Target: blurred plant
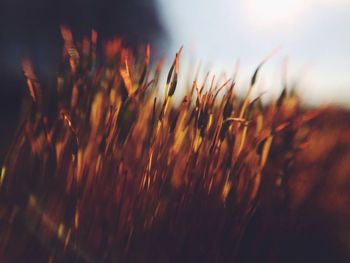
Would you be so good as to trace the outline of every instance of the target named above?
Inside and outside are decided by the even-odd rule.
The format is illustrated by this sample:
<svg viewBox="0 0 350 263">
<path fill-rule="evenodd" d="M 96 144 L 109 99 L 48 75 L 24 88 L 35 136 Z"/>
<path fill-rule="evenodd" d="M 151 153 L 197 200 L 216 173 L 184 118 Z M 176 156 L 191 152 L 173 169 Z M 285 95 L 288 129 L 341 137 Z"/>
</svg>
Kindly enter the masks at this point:
<svg viewBox="0 0 350 263">
<path fill-rule="evenodd" d="M 97 54 L 97 33 L 93 31 L 90 39 L 75 42 L 69 28 L 61 27 L 64 44 L 62 66 L 57 79 L 56 90 L 42 88 L 28 59 L 22 62 L 30 96 L 24 102 L 22 119 L 10 150 L 1 171 L 1 221 L 0 262 L 188 262 L 230 262 L 239 260 L 250 233 L 247 229 L 258 208 L 264 207 L 266 214 L 263 223 L 273 218 L 269 204 L 287 210 L 295 205 L 295 198 L 302 200 L 299 189 L 293 192 L 293 179 L 298 177 L 296 162 L 308 142 L 311 132 L 310 125 L 325 109 L 303 110 L 297 96 L 284 89 L 276 103 L 262 104 L 260 97 L 250 100 L 251 92 L 254 87 L 261 64 L 254 74 L 246 97 L 242 100 L 235 95 L 235 79 L 213 79 L 208 85 L 208 76 L 202 82 L 196 77 L 190 87 L 179 87 L 187 92 L 178 107 L 171 102 L 177 89 L 181 51 L 177 53 L 166 78 L 163 100 L 159 97 L 160 75 L 163 69 L 160 61 L 153 69 L 150 63 L 151 47 L 147 45 L 135 56 L 118 38 L 105 42 L 103 60 L 100 64 Z M 259 244 L 252 242 L 248 246 L 251 253 L 258 250 Z M 260 240 L 266 226 L 255 232 L 256 240 Z M 252 261 L 258 259 L 250 255 Z"/>
</svg>

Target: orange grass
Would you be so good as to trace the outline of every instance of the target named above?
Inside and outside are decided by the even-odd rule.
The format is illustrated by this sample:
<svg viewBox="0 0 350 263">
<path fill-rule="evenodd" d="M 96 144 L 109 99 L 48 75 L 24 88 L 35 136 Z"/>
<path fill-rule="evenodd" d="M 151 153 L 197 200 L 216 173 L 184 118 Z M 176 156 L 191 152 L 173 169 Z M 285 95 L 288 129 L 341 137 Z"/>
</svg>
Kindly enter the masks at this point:
<svg viewBox="0 0 350 263">
<path fill-rule="evenodd" d="M 23 116 L 11 148 L 2 168 L 0 180 L 2 202 L 1 217 L 4 225 L 1 229 L 0 248 L 1 262 L 41 262 L 237 262 L 244 250 L 243 240 L 249 239 L 247 229 L 255 212 L 263 204 L 281 203 L 285 209 L 296 204 L 291 185 L 296 168 L 295 163 L 308 143 L 311 132 L 310 125 L 325 109 L 305 110 L 300 105 L 299 98 L 284 89 L 277 103 L 262 104 L 259 97 L 252 100 L 251 95 L 261 64 L 253 75 L 250 87 L 244 100 L 235 95 L 235 79 L 206 81 L 195 78 L 190 87 L 178 87 L 179 69 L 181 62 L 181 48 L 176 55 L 167 76 L 165 84 L 159 82 L 160 73 L 164 70 L 159 62 L 154 68 L 150 65 L 151 47 L 146 45 L 136 56 L 117 39 L 105 42 L 103 63 L 98 63 L 96 33 L 80 42 L 75 42 L 69 29 L 62 27 L 64 43 L 62 65 L 54 90 L 41 86 L 28 59 L 23 62 L 23 69 L 27 82 L 30 97 L 25 99 Z M 179 106 L 174 106 L 172 99 L 178 89 L 187 90 Z M 265 231 L 261 230 L 250 244 L 251 252 L 259 251 L 257 243 Z M 272 220 L 269 206 L 266 210 L 266 220 Z M 301 198 L 298 188 L 296 198 Z M 256 261 L 251 254 L 248 259 Z"/>
</svg>

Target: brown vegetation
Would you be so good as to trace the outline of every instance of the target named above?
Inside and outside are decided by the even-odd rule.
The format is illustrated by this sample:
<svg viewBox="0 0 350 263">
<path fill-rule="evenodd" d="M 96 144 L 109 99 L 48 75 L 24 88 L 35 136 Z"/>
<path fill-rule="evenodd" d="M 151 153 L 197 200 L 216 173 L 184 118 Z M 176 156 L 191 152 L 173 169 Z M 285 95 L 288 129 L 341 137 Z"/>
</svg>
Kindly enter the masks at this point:
<svg viewBox="0 0 350 263">
<path fill-rule="evenodd" d="M 0 262 L 327 262 L 332 258 L 336 263 L 349 260 L 350 238 L 349 214 L 350 196 L 350 115 L 342 110 L 326 108 L 303 109 L 298 98 L 285 87 L 278 101 L 263 106 L 259 97 L 251 100 L 250 93 L 254 87 L 261 64 L 254 74 L 246 97 L 242 99 L 235 96 L 235 79 L 206 78 L 202 80 L 195 78 L 189 87 L 177 87 L 181 50 L 177 53 L 167 76 L 163 99 L 159 94 L 163 88 L 159 78 L 162 68 L 159 62 L 153 69 L 150 65 L 150 46 L 145 46 L 135 57 L 118 38 L 105 42 L 104 64 L 98 63 L 96 51 L 96 31 L 90 38 L 76 43 L 69 29 L 62 27 L 64 43 L 62 66 L 57 79 L 56 89 L 42 88 L 28 60 L 22 64 L 30 96 L 24 100 L 23 116 L 1 172 L 0 241 Z M 171 102 L 178 88 L 187 90 L 179 106 Z"/>
</svg>

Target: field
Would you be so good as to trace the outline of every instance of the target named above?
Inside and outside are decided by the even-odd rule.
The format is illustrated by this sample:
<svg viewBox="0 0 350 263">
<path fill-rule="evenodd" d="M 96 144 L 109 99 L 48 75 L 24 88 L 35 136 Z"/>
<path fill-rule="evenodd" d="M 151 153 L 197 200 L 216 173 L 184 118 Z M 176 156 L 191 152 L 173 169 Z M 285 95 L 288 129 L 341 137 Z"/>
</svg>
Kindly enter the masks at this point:
<svg viewBox="0 0 350 263">
<path fill-rule="evenodd" d="M 178 78 L 181 61 L 181 48 L 175 57 L 164 84 L 160 78 L 165 69 L 161 62 L 151 63 L 151 48 L 148 44 L 133 51 L 124 46 L 122 40 L 117 38 L 104 42 L 102 52 L 98 47 L 96 31 L 81 41 L 74 41 L 70 30 L 62 26 L 61 30 L 64 41 L 62 64 L 54 88 L 48 88 L 41 85 L 29 60 L 23 60 L 23 71 L 28 85 L 28 95 L 23 99 L 22 115 L 18 128 L 1 170 L 0 185 L 0 262 L 331 262 L 349 262 L 350 255 L 350 113 L 340 107 L 306 108 L 286 83 L 278 101 L 263 104 L 260 97 L 251 97 L 264 60 L 252 75 L 251 84 L 244 99 L 235 95 L 235 76 L 226 79 L 208 75 L 202 79 L 195 75 L 186 87 L 179 87 Z M 173 101 L 179 89 L 186 91 L 179 105 Z"/>
</svg>

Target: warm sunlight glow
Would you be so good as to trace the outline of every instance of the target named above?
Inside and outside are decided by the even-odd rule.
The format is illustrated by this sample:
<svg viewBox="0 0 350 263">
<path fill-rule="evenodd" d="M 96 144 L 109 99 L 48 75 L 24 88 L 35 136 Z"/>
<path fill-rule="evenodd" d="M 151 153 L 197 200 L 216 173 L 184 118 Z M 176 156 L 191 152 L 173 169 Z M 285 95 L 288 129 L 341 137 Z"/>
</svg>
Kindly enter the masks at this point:
<svg viewBox="0 0 350 263">
<path fill-rule="evenodd" d="M 246 10 L 251 21 L 257 26 L 283 26 L 287 25 L 294 24 L 299 21 L 302 15 L 308 6 L 308 1 L 302 0 L 247 0 L 245 3 Z"/>
</svg>

